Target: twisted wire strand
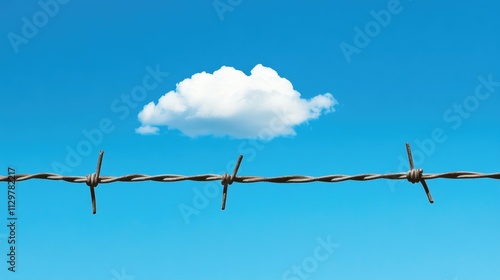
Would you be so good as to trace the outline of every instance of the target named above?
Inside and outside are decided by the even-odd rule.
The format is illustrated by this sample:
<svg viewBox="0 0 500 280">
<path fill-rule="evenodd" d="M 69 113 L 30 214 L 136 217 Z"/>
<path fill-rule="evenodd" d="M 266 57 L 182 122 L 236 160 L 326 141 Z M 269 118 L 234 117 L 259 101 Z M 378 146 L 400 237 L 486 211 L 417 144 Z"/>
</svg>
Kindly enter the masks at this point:
<svg viewBox="0 0 500 280">
<path fill-rule="evenodd" d="M 244 183 L 255 183 L 259 182 L 280 183 L 299 183 L 322 182 L 328 182 L 332 183 L 346 181 L 366 181 L 380 179 L 399 180 L 408 179 L 408 172 L 401 172 L 399 173 L 376 174 L 340 175 L 331 175 L 316 177 L 300 175 L 292 175 L 272 177 L 248 176 L 234 176 L 233 182 Z M 154 175 L 136 174 L 131 174 L 120 176 L 100 176 L 98 180 L 98 184 L 120 182 L 139 182 L 146 181 L 167 182 L 190 181 L 212 181 L 223 180 L 225 175 L 210 174 L 194 175 L 190 176 L 171 174 Z M 36 174 L 17 174 L 9 176 L 0 176 L 0 182 L 12 180 L 8 178 L 14 177 L 16 181 L 22 181 L 34 179 L 56 180 L 60 180 L 73 183 L 87 183 L 87 176 L 64 176 L 52 173 L 38 173 Z M 440 178 L 449 179 L 477 179 L 481 178 L 500 179 L 500 173 L 485 173 L 462 171 L 449 172 L 434 174 L 422 174 L 421 179 L 436 179 Z"/>
<path fill-rule="evenodd" d="M 272 177 L 248 176 L 236 176 L 243 157 L 243 155 L 239 156 L 234 169 L 232 175 L 226 173 L 222 175 L 214 174 L 206 174 L 189 176 L 172 174 L 153 175 L 137 174 L 132 174 L 121 176 L 100 176 L 101 165 L 104 151 L 100 152 L 96 169 L 96 172 L 85 176 L 64 176 L 52 173 L 24 174 L 9 174 L 9 176 L 0 176 L 0 182 L 5 181 L 9 182 L 22 181 L 34 179 L 59 180 L 74 183 L 86 183 L 90 188 L 93 215 L 96 214 L 96 205 L 95 188 L 100 183 L 153 181 L 161 182 L 196 181 L 219 181 L 223 185 L 222 202 L 221 210 L 225 210 L 228 188 L 233 182 L 246 183 L 268 182 L 269 183 L 296 183 L 327 182 L 332 183 L 346 181 L 366 181 L 379 179 L 400 180 L 405 179 L 412 183 L 421 183 L 424 190 L 430 203 L 435 203 L 425 180 L 441 178 L 450 179 L 477 179 L 481 178 L 500 179 L 500 173 L 485 173 L 462 171 L 449 172 L 436 174 L 423 174 L 423 170 L 414 168 L 413 160 L 410 145 L 406 142 L 406 146 L 410 168 L 408 172 L 381 174 L 336 175 L 329 175 L 316 177 L 301 175 L 292 175 Z"/>
</svg>

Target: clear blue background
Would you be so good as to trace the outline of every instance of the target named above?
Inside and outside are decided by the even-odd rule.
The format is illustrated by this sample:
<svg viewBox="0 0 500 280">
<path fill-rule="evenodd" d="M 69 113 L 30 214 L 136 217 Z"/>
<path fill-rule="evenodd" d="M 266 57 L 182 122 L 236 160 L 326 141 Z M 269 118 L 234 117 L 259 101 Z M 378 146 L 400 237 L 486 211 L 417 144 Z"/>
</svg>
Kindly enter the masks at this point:
<svg viewBox="0 0 500 280">
<path fill-rule="evenodd" d="M 97 129 L 101 120 L 108 117 L 116 128 L 64 175 L 84 175 L 94 172 L 99 150 L 105 151 L 101 175 L 146 174 L 197 174 L 230 172 L 243 144 L 250 148 L 248 140 L 206 137 L 191 139 L 174 130 L 155 136 L 138 135 L 133 130 L 140 125 L 136 117 L 142 106 L 175 88 L 176 83 L 200 71 L 212 72 L 227 64 L 248 73 L 259 62 L 289 79 L 305 99 L 330 91 L 339 102 L 335 112 L 297 128 L 297 137 L 275 139 L 246 152 L 239 174 L 269 176 L 292 174 L 314 175 L 400 172 L 408 170 L 404 142 L 412 144 L 416 165 L 428 173 L 462 170 L 486 172 L 500 172 L 500 88 L 489 95 L 454 129 L 455 121 L 445 120 L 444 113 L 473 96 L 480 75 L 500 82 L 500 28 L 499 5 L 493 1 L 401 1 L 402 10 L 347 62 L 339 46 L 343 42 L 354 45 L 355 27 L 363 28 L 374 19 L 370 12 L 387 9 L 388 1 L 245 1 L 219 16 L 211 1 L 145 1 L 135 2 L 69 1 L 15 53 L 7 34 L 21 34 L 23 16 L 31 20 L 41 8 L 37 1 L 4 1 L 0 4 L 1 122 L 0 168 L 5 176 L 8 166 L 20 173 L 54 172 L 53 162 L 64 163 L 68 147 L 74 148 L 85 139 L 81 131 Z M 312 257 L 319 238 L 329 237 L 339 245 L 307 279 L 413 280 L 430 279 L 500 279 L 500 186 L 497 180 L 437 180 L 427 181 L 436 202 L 430 205 L 419 183 L 385 181 L 296 184 L 234 184 L 230 187 L 226 211 L 220 211 L 221 194 L 209 199 L 207 205 L 186 222 L 178 207 L 192 204 L 196 189 L 203 192 L 206 182 L 159 183 L 154 182 L 100 184 L 97 188 L 97 214 L 92 216 L 88 186 L 57 181 L 31 180 L 17 183 L 17 273 L 7 272 L 7 227 L 0 227 L 0 279 L 128 279 L 115 276 L 123 272 L 139 279 L 282 279 L 286 271 Z M 111 104 L 143 81 L 148 65 L 171 74 L 123 119 L 111 109 Z M 445 141 L 427 149 L 418 146 L 437 129 L 443 129 Z M 5 224 L 7 183 L 3 182 L 0 203 Z"/>
</svg>

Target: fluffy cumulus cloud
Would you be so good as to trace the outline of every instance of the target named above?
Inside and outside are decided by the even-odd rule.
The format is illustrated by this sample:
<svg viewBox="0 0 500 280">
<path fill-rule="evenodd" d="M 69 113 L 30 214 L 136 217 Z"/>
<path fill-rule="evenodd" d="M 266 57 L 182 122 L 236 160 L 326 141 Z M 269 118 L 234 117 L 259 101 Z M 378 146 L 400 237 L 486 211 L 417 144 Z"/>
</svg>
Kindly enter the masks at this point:
<svg viewBox="0 0 500 280">
<path fill-rule="evenodd" d="M 204 72 L 198 73 L 178 83 L 175 90 L 168 92 L 159 99 L 157 103 L 151 102 L 144 107 L 138 116 L 141 125 L 135 132 L 142 134 L 158 134 L 159 127 L 163 126 L 181 131 L 185 135 L 192 137 L 205 135 L 222 136 L 230 136 L 236 138 L 248 138 L 271 139 L 275 137 L 295 135 L 294 127 L 310 120 L 319 118 L 322 114 L 333 112 L 336 101 L 330 93 L 318 95 L 310 99 L 303 99 L 298 91 L 293 89 L 292 83 L 285 78 L 279 76 L 277 72 L 271 68 L 258 64 L 251 70 L 251 74 L 247 75 L 241 71 L 231 67 L 223 66 L 212 74 Z"/>
</svg>

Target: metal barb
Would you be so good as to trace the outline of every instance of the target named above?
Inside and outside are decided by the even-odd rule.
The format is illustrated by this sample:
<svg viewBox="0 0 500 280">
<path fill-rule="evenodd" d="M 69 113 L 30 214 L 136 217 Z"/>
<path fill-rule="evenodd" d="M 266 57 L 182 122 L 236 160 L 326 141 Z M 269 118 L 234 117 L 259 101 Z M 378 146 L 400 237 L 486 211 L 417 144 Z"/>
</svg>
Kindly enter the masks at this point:
<svg viewBox="0 0 500 280">
<path fill-rule="evenodd" d="M 100 151 L 100 153 L 98 159 L 96 170 L 96 172 L 87 176 L 87 180 L 86 183 L 90 188 L 92 206 L 92 210 L 93 214 L 96 214 L 96 203 L 95 192 L 94 188 L 99 184 L 100 177 L 100 173 L 102 162 L 104 151 Z"/>
<path fill-rule="evenodd" d="M 241 154 L 238 158 L 231 177 L 226 173 L 221 177 L 221 184 L 225 185 L 224 186 L 223 188 L 222 201 L 222 205 L 221 210 L 225 210 L 226 201 L 227 197 L 228 185 L 231 185 L 236 177 L 238 171 L 243 157 Z"/>
<path fill-rule="evenodd" d="M 421 183 L 423 187 L 428 199 L 431 204 L 435 202 L 434 201 L 427 185 L 425 181 L 422 176 L 423 174 L 423 170 L 421 169 L 415 170 L 410 146 L 409 143 L 406 143 L 406 147 L 409 161 L 410 169 L 411 170 L 407 173 L 407 177 L 408 181 L 413 182 L 411 183 L 419 182 Z M 414 171 L 418 171 L 419 172 L 414 172 Z"/>
<path fill-rule="evenodd" d="M 370 173 L 350 175 L 342 175 L 338 174 L 321 176 L 317 177 L 302 175 L 288 175 L 273 177 L 249 176 L 239 176 L 234 178 L 233 182 L 244 183 L 255 183 L 259 182 L 278 183 L 305 183 L 318 182 L 335 183 L 347 181 L 366 181 L 383 179 L 392 180 L 408 180 L 408 172 L 393 173 L 379 174 Z M 150 181 L 166 183 L 185 181 L 195 181 L 199 182 L 220 181 L 223 176 L 216 174 L 182 175 L 170 174 L 151 175 L 142 174 L 130 174 L 119 176 L 99 176 L 99 184 L 106 184 L 118 182 L 124 182 L 128 183 Z M 442 178 L 445 179 L 500 179 L 500 172 L 494 173 L 485 173 L 466 171 L 453 171 L 453 172 L 421 174 L 421 177 L 425 180 Z M 38 173 L 34 174 L 16 174 L 15 178 L 17 182 L 25 181 L 34 179 L 47 180 L 59 180 L 71 183 L 87 183 L 87 176 L 64 176 L 59 174 L 49 173 Z M 9 176 L 0 176 L 0 182 L 8 182 Z"/>
<path fill-rule="evenodd" d="M 432 173 L 423 174 L 422 169 L 415 169 L 411 152 L 410 145 L 406 144 L 411 171 L 406 172 L 379 174 L 368 173 L 364 174 L 346 175 L 328 175 L 316 177 L 301 175 L 289 175 L 273 177 L 249 176 L 236 176 L 243 157 L 240 155 L 234 169 L 232 176 L 227 173 L 223 175 L 213 174 L 186 175 L 166 174 L 155 175 L 137 174 L 131 174 L 119 176 L 100 176 L 100 171 L 103 155 L 103 150 L 99 155 L 96 172 L 86 176 L 64 176 L 59 174 L 49 173 L 21 174 L 16 174 L 14 179 L 18 182 L 34 179 L 51 180 L 59 180 L 71 183 L 86 183 L 90 188 L 92 203 L 92 208 L 94 215 L 96 211 L 95 187 L 99 184 L 103 184 L 119 182 L 137 182 L 152 181 L 166 183 L 185 181 L 194 181 L 198 182 L 219 181 L 224 185 L 222 204 L 222 208 L 224 211 L 227 195 L 228 186 L 234 182 L 243 183 L 256 183 L 260 182 L 275 183 L 290 183 L 294 184 L 301 183 L 323 182 L 328 183 L 335 183 L 347 181 L 366 181 L 383 179 L 392 180 L 407 180 L 413 183 L 420 182 L 426 193 L 430 203 L 434 202 L 431 195 L 425 180 L 441 178 L 448 179 L 475 179 L 486 178 L 500 180 L 500 172 L 494 173 L 485 173 L 465 171 L 459 171 L 431 174 Z M 8 182 L 12 178 L 8 176 L 0 176 L 0 182 Z"/>
</svg>

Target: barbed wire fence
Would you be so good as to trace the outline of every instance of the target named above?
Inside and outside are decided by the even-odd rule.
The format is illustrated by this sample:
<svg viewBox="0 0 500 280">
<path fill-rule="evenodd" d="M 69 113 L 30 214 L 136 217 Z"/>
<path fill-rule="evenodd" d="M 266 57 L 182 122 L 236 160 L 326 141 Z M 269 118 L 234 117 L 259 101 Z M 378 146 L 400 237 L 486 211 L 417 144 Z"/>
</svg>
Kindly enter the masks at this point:
<svg viewBox="0 0 500 280">
<path fill-rule="evenodd" d="M 7 176 L 0 176 L 0 182 L 4 181 L 12 182 L 23 181 L 33 179 L 60 180 L 72 183 L 85 183 L 90 187 L 92 207 L 93 214 L 96 214 L 96 207 L 95 188 L 99 183 L 104 184 L 118 182 L 141 182 L 145 181 L 166 182 L 191 181 L 215 181 L 220 180 L 223 186 L 222 201 L 222 210 L 225 210 L 228 188 L 233 182 L 242 183 L 256 183 L 260 182 L 277 183 L 300 183 L 323 182 L 331 183 L 347 181 L 366 181 L 379 179 L 400 180 L 405 179 L 413 184 L 420 182 L 422 185 L 430 203 L 435 203 L 425 180 L 441 178 L 448 179 L 477 179 L 481 178 L 500 179 L 500 173 L 484 173 L 464 171 L 460 171 L 432 174 L 423 174 L 423 170 L 414 168 L 413 160 L 410 145 L 406 142 L 406 146 L 410 168 L 409 172 L 379 174 L 337 175 L 330 175 L 315 177 L 300 175 L 292 175 L 272 177 L 248 176 L 236 176 L 243 158 L 242 154 L 239 156 L 231 176 L 227 173 L 222 175 L 214 174 L 207 174 L 187 176 L 183 175 L 168 174 L 156 175 L 132 174 L 120 176 L 100 176 L 100 172 L 104 151 L 100 152 L 97 165 L 96 172 L 85 176 L 64 176 L 52 173 L 22 174 L 15 174 Z"/>
</svg>

